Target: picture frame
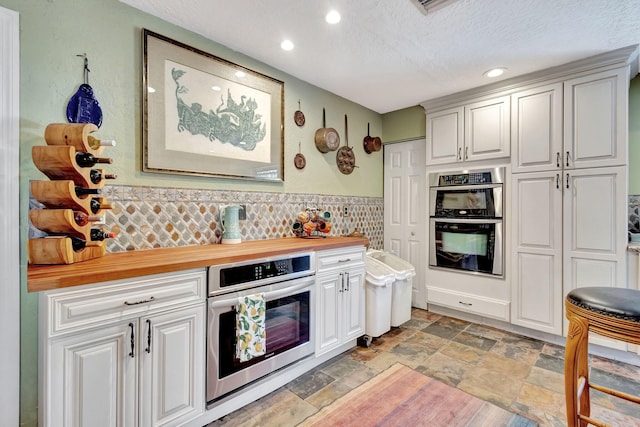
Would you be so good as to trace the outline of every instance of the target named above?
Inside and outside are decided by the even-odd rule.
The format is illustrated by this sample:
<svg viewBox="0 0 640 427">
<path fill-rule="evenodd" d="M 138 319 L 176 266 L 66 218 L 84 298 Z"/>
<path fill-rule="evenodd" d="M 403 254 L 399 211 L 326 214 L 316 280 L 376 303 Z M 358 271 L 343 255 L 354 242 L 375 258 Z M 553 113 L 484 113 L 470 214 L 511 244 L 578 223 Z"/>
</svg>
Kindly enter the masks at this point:
<svg viewBox="0 0 640 427">
<path fill-rule="evenodd" d="M 284 155 L 284 82 L 278 80 L 143 28 L 142 118 L 143 171 L 148 172 L 280 182 L 284 181 L 283 159 Z"/>
</svg>

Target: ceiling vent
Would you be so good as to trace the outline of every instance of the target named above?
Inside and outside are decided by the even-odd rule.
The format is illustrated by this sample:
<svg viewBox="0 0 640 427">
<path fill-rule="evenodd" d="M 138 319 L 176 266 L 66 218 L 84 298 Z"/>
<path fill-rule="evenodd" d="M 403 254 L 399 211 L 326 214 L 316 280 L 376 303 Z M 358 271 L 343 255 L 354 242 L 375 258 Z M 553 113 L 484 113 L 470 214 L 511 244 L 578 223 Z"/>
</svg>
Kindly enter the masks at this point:
<svg viewBox="0 0 640 427">
<path fill-rule="evenodd" d="M 427 14 L 441 8 L 446 6 L 449 4 L 454 2 L 456 0 L 411 0 L 418 8 L 423 14 Z"/>
</svg>

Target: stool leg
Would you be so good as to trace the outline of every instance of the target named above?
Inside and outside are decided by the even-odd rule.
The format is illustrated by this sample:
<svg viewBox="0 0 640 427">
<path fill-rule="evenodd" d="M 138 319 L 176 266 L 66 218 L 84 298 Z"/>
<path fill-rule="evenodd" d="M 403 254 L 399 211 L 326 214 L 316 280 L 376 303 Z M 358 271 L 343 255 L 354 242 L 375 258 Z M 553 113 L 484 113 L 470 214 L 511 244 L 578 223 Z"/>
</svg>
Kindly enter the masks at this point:
<svg viewBox="0 0 640 427">
<path fill-rule="evenodd" d="M 584 416 L 590 414 L 588 383 L 586 384 L 580 399 L 580 406 L 578 406 L 578 397 L 579 379 L 582 375 L 588 382 L 588 322 L 584 319 L 568 313 L 569 324 L 567 336 L 564 360 L 565 394 L 566 403 L 567 423 L 567 427 L 581 427 L 587 424 L 580 421 L 578 416 L 579 410 Z"/>
</svg>

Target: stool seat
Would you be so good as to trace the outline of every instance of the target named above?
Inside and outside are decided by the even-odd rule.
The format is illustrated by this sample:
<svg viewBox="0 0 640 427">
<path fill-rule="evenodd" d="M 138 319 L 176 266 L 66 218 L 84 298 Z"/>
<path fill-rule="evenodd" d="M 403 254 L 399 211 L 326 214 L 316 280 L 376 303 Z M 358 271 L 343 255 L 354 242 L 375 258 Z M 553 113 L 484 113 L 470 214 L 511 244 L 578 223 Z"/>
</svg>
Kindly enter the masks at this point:
<svg viewBox="0 0 640 427">
<path fill-rule="evenodd" d="M 567 300 L 571 303 L 588 310 L 604 315 L 635 322 L 640 322 L 640 290 L 605 287 L 584 287 L 582 288 L 577 288 L 568 293 Z"/>
<path fill-rule="evenodd" d="M 565 301 L 565 314 L 569 321 L 564 360 L 564 367 L 567 421 L 567 427 L 585 427 L 589 425 L 604 427 L 608 425 L 590 417 L 590 388 L 594 389 L 640 405 L 640 397 L 627 394 L 604 386 L 591 383 L 589 377 L 588 337 L 590 332 L 620 341 L 640 345 L 640 290 L 609 287 L 582 287 L 573 290 L 567 294 Z"/>
</svg>

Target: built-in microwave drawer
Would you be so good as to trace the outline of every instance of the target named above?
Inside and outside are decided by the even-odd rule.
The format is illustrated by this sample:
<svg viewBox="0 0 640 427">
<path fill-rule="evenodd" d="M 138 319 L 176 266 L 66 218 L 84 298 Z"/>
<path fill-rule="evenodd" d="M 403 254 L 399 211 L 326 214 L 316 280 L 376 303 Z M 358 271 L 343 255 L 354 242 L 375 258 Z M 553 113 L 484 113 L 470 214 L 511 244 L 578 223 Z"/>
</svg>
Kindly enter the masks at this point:
<svg viewBox="0 0 640 427">
<path fill-rule="evenodd" d="M 336 268 L 344 268 L 364 264 L 365 252 L 364 247 L 360 246 L 352 247 L 341 249 L 319 251 L 316 253 L 317 263 L 317 273 L 327 270 L 330 270 Z"/>
<path fill-rule="evenodd" d="M 134 317 L 198 302 L 204 302 L 206 297 L 206 269 L 197 269 L 135 278 L 67 288 L 40 293 L 40 314 L 46 316 L 42 325 L 48 324 L 50 329 L 47 333 L 51 337 L 79 327 L 84 328 L 101 325 L 124 318 Z"/>
</svg>

